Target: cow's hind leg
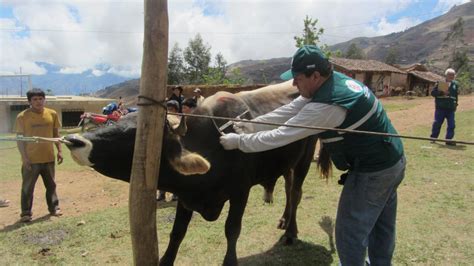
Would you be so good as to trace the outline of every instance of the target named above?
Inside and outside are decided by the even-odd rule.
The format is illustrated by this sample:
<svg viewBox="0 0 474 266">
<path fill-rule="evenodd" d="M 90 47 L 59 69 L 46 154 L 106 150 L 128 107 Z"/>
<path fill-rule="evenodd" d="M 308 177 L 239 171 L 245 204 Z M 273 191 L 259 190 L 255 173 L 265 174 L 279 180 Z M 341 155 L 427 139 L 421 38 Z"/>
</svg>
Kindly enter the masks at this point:
<svg viewBox="0 0 474 266">
<path fill-rule="evenodd" d="M 316 144 L 317 138 L 314 137 L 309 139 L 307 144 L 305 146 L 306 148 L 304 154 L 295 167 L 291 184 L 290 202 L 289 215 L 288 214 L 289 219 L 284 236 L 286 244 L 292 244 L 297 238 L 298 231 L 296 219 L 297 209 L 302 197 L 302 186 L 306 176 L 309 170 L 311 162 L 312 161 Z"/>
<path fill-rule="evenodd" d="M 264 187 L 263 200 L 265 203 L 269 203 L 269 204 L 273 203 L 273 195 L 274 189 L 277 179 L 271 179 L 273 180 L 269 180 L 263 183 L 262 186 Z"/>
<path fill-rule="evenodd" d="M 173 226 L 172 232 L 170 234 L 170 239 L 167 250 L 163 256 L 160 261 L 160 265 L 164 266 L 167 265 L 173 265 L 180 245 L 185 236 L 189 223 L 192 217 L 192 211 L 185 209 L 182 204 L 178 201 L 175 220 Z"/>
</svg>

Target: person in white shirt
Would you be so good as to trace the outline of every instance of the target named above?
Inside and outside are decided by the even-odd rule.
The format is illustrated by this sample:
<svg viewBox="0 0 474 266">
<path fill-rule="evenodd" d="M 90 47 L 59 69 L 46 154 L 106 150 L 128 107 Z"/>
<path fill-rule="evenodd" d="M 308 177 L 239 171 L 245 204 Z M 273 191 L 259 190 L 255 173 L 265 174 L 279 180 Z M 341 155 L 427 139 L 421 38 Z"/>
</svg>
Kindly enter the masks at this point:
<svg viewBox="0 0 474 266">
<path fill-rule="evenodd" d="M 248 123 L 235 123 L 235 132 L 244 134 L 230 133 L 220 137 L 220 142 L 226 150 L 238 149 L 244 152 L 260 152 L 278 148 L 309 136 L 317 134 L 322 144 L 322 149 L 318 163 L 321 167 L 322 175 L 328 176 L 331 162 L 340 170 L 348 172 L 340 177 L 344 187 L 340 197 L 336 221 L 336 244 L 341 265 L 364 265 L 367 251 L 372 265 L 390 265 L 395 247 L 395 231 L 397 207 L 397 188 L 404 177 L 406 163 L 401 138 L 388 136 L 347 133 L 330 130 L 317 130 L 298 127 L 289 127 L 284 125 L 298 125 L 312 127 L 336 128 L 397 134 L 380 103 L 367 86 L 338 72 L 332 70 L 332 65 L 318 47 L 311 45 L 305 45 L 298 50 L 293 57 L 291 69 L 280 76 L 285 80 L 293 79 L 293 85 L 298 88 L 301 95 L 290 103 L 262 116 L 257 117 L 253 120 L 284 124 L 276 128 L 270 128 Z"/>
</svg>

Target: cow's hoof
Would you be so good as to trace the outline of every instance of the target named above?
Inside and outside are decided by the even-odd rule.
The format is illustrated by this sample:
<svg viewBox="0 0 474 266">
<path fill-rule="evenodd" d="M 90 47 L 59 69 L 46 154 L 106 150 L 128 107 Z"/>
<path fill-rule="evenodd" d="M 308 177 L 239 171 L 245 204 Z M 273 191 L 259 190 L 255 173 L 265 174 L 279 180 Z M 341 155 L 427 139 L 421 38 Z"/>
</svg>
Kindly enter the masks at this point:
<svg viewBox="0 0 474 266">
<path fill-rule="evenodd" d="M 280 242 L 283 242 L 285 246 L 286 245 L 292 245 L 297 241 L 297 237 L 284 235 L 280 238 Z"/>
<path fill-rule="evenodd" d="M 237 258 L 235 257 L 231 258 L 230 256 L 225 256 L 223 264 L 225 266 L 236 266 L 238 265 Z"/>
<path fill-rule="evenodd" d="M 262 198 L 264 202 L 268 204 L 272 204 L 273 202 L 273 194 L 269 192 L 265 191 Z"/>
<path fill-rule="evenodd" d="M 287 227 L 286 220 L 283 218 L 281 218 L 278 223 L 277 228 L 278 229 L 285 230 Z"/>
</svg>

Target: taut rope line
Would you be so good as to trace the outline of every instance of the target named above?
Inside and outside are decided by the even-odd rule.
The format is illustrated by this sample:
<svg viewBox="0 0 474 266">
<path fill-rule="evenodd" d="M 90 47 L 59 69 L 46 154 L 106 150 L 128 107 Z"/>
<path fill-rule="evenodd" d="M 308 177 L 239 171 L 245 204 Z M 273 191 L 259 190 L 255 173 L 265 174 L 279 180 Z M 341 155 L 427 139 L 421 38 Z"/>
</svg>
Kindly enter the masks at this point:
<svg viewBox="0 0 474 266">
<path fill-rule="evenodd" d="M 0 138 L 0 141 L 15 141 L 32 142 L 36 143 L 43 142 L 58 142 L 67 144 L 69 143 L 71 143 L 62 137 L 60 138 L 55 138 L 39 137 L 35 136 L 31 137 L 15 136 L 17 137 L 6 137 Z"/>
<path fill-rule="evenodd" d="M 170 113 L 169 114 L 184 116 L 203 118 L 215 119 L 220 120 L 229 120 L 235 122 L 241 122 L 259 124 L 275 126 L 281 126 L 310 129 L 314 130 L 335 131 L 348 133 L 361 134 L 371 135 L 386 136 L 402 138 L 411 139 L 432 141 L 449 142 L 470 145 L 474 145 L 474 142 L 470 141 L 457 140 L 447 139 L 442 139 L 423 137 L 387 133 L 368 131 L 344 129 L 325 127 L 313 126 L 308 126 L 292 124 L 286 124 L 267 122 L 247 120 L 243 119 L 226 117 L 214 116 L 203 115 L 187 113 Z"/>
<path fill-rule="evenodd" d="M 168 112 L 168 114 L 201 118 L 215 119 L 220 120 L 227 120 L 235 122 L 241 122 L 259 124 L 275 126 L 281 126 L 310 129 L 314 130 L 335 131 L 348 133 L 361 134 L 371 135 L 386 136 L 410 139 L 421 140 L 448 142 L 470 145 L 474 145 L 474 142 L 470 141 L 457 140 L 447 139 L 441 139 L 422 137 L 413 136 L 378 132 L 367 131 L 335 128 L 314 126 L 310 126 L 286 124 L 267 122 L 247 120 L 243 119 L 226 117 L 203 115 L 194 114 L 186 113 L 178 113 Z M 24 137 L 16 136 L 18 137 L 6 138 L 0 138 L 0 141 L 13 141 L 38 142 L 59 142 L 67 144 L 71 143 L 62 137 L 60 138 L 31 137 Z"/>
</svg>

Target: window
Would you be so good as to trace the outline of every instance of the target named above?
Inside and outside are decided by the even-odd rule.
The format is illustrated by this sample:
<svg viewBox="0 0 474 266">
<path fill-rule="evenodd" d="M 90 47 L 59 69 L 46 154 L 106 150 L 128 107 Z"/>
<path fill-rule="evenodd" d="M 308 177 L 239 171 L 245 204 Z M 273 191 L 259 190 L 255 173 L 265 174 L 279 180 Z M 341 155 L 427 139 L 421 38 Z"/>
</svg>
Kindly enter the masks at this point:
<svg viewBox="0 0 474 266">
<path fill-rule="evenodd" d="M 80 116 L 84 113 L 84 110 L 62 110 L 62 127 L 77 127 L 78 124 L 80 120 Z"/>
</svg>

